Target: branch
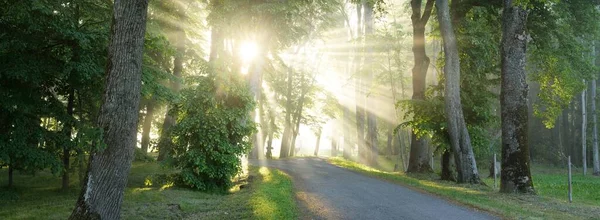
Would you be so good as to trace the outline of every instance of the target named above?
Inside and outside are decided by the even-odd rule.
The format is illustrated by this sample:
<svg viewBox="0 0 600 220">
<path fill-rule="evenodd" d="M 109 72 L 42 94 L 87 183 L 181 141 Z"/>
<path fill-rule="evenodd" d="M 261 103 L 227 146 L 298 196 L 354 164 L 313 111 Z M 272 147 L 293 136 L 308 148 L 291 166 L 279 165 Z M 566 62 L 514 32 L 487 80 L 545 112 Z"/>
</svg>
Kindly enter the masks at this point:
<svg viewBox="0 0 600 220">
<path fill-rule="evenodd" d="M 427 0 L 426 6 L 424 11 L 423 14 L 422 19 L 421 17 L 420 22 L 424 27 L 427 22 L 428 22 L 428 18 L 429 19 L 433 8 L 434 2 L 434 0 Z"/>
</svg>

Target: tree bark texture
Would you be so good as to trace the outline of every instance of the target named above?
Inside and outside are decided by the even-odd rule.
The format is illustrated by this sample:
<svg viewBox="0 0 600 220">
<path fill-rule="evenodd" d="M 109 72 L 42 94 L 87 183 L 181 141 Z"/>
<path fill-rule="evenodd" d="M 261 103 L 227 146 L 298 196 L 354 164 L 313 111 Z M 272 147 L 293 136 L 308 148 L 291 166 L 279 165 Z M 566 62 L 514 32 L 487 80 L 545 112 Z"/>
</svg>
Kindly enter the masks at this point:
<svg viewBox="0 0 600 220">
<path fill-rule="evenodd" d="M 154 116 L 155 101 L 156 100 L 152 99 L 146 104 L 146 114 L 144 118 L 144 123 L 142 129 L 141 150 L 144 154 L 148 152 L 148 148 L 150 141 L 150 132 L 152 127 L 152 123 Z"/>
<path fill-rule="evenodd" d="M 412 15 L 411 18 L 413 29 L 413 45 L 412 49 L 414 56 L 414 66 L 412 71 L 413 94 L 412 99 L 415 101 L 423 101 L 426 87 L 426 76 L 428 67 L 430 61 L 426 54 L 425 47 L 425 27 L 428 21 L 434 4 L 434 0 L 427 0 L 423 15 L 421 15 L 422 1 L 420 0 L 411 0 Z M 416 134 L 412 131 L 411 136 L 411 145 L 407 172 L 415 173 L 432 172 L 430 165 L 431 154 L 429 155 L 428 147 L 423 139 L 417 138 Z"/>
<path fill-rule="evenodd" d="M 129 172 L 134 155 L 134 149 L 136 145 L 136 139 L 141 87 L 142 61 L 148 4 L 148 0 L 115 0 L 113 7 L 114 11 L 112 20 L 111 37 L 108 53 L 108 64 L 106 70 L 106 79 L 105 90 L 97 124 L 103 131 L 103 141 L 107 148 L 92 152 L 88 170 L 80 196 L 69 219 L 119 219 L 121 206 Z"/>
<path fill-rule="evenodd" d="M 502 19 L 501 68 L 501 116 L 502 138 L 502 158 L 501 181 L 500 192 L 507 193 L 534 193 L 534 189 L 530 171 L 529 150 L 527 135 L 528 120 L 527 95 L 528 91 L 525 72 L 527 35 L 526 29 L 527 11 L 512 0 L 504 0 L 504 7 Z"/>
<path fill-rule="evenodd" d="M 444 70 L 445 86 L 445 103 L 446 119 L 448 123 L 448 132 L 456 166 L 457 172 L 457 182 L 462 183 L 481 183 L 478 172 L 469 134 L 464 118 L 461 101 L 460 92 L 460 60 L 457 45 L 456 38 L 450 18 L 448 0 L 436 0 L 438 19 L 440 26 L 440 30 L 443 40 L 445 60 Z"/>
</svg>

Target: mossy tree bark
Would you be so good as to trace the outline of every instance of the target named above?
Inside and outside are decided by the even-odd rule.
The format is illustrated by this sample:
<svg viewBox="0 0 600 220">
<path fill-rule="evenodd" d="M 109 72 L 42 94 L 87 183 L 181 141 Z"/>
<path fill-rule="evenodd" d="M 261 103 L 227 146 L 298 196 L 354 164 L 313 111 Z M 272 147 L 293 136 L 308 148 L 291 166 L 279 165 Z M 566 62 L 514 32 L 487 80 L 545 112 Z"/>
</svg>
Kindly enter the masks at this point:
<svg viewBox="0 0 600 220">
<path fill-rule="evenodd" d="M 530 171 L 529 150 L 527 135 L 528 122 L 527 87 L 525 67 L 526 63 L 526 48 L 528 35 L 526 30 L 527 16 L 527 10 L 512 0 L 504 0 L 504 7 L 502 21 L 501 66 L 501 110 L 502 144 L 502 157 L 501 180 L 500 192 L 507 193 L 534 193 L 534 189 Z"/>
</svg>

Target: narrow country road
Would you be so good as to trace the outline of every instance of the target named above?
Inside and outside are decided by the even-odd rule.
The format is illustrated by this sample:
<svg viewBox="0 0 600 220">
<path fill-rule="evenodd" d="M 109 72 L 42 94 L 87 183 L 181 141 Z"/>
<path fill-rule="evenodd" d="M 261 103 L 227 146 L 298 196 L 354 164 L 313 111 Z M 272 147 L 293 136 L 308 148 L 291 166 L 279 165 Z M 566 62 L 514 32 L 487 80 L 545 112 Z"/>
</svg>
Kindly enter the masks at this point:
<svg viewBox="0 0 600 220">
<path fill-rule="evenodd" d="M 266 166 L 276 168 L 288 173 L 293 178 L 296 195 L 303 213 L 301 219 L 374 219 L 378 220 L 389 219 L 416 219 L 420 220 L 433 219 L 497 219 L 497 217 L 469 208 L 453 204 L 437 197 L 414 191 L 405 187 L 362 175 L 345 169 L 334 166 L 319 158 L 298 158 L 287 160 L 249 160 L 250 164 L 257 166 Z"/>
</svg>

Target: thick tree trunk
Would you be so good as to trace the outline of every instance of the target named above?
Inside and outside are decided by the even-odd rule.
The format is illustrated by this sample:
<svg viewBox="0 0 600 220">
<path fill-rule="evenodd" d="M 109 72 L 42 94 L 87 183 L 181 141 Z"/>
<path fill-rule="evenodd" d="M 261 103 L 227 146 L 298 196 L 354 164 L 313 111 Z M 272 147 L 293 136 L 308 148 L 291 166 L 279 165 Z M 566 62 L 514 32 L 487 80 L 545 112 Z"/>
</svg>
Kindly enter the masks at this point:
<svg viewBox="0 0 600 220">
<path fill-rule="evenodd" d="M 446 117 L 448 124 L 448 131 L 457 171 L 457 182 L 462 183 L 480 183 L 481 181 L 478 172 L 469 134 L 467 128 L 464 118 L 461 101 L 460 92 L 460 63 L 456 39 L 450 18 L 448 0 L 436 0 L 436 4 L 439 24 L 444 46 L 445 64 L 444 68 L 445 88 L 445 105 Z"/>
<path fill-rule="evenodd" d="M 150 133 L 152 126 L 152 122 L 154 117 L 154 113 L 155 103 L 154 99 L 151 99 L 146 105 L 146 114 L 144 118 L 144 122 L 142 130 L 141 149 L 142 153 L 146 153 L 148 152 L 148 148 L 150 141 Z"/>
<path fill-rule="evenodd" d="M 70 152 L 71 150 L 69 146 L 65 144 L 63 148 L 63 163 L 62 186 L 62 190 L 67 190 L 69 186 L 69 181 L 70 159 Z M 67 114 L 71 117 L 73 116 L 74 102 L 75 90 L 72 88 L 70 88 L 67 104 Z M 69 122 L 64 124 L 64 134 L 68 141 L 71 142 L 72 128 L 72 124 L 73 123 Z"/>
<path fill-rule="evenodd" d="M 116 0 L 113 5 L 114 10 L 106 73 L 105 92 L 97 123 L 98 127 L 103 129 L 103 141 L 106 145 L 106 149 L 96 151 L 91 154 L 88 172 L 80 196 L 69 219 L 119 219 L 121 206 L 129 172 L 134 155 L 134 150 L 136 143 L 136 138 L 141 88 L 142 60 L 148 0 Z"/>
<path fill-rule="evenodd" d="M 527 11 L 521 6 L 517 5 L 511 0 L 504 0 L 504 7 L 502 21 L 502 29 L 503 33 L 501 47 L 501 107 L 502 141 L 502 158 L 501 181 L 500 191 L 504 193 L 534 193 L 534 189 L 530 171 L 529 150 L 527 138 L 528 119 L 527 96 L 528 91 L 527 87 L 525 67 L 526 63 L 526 47 L 528 35 L 526 31 Z"/>
<path fill-rule="evenodd" d="M 416 101 L 424 100 L 426 81 L 425 82 L 428 67 L 430 61 L 426 54 L 425 47 L 425 28 L 433 8 L 434 0 L 427 0 L 426 6 L 422 16 L 421 15 L 421 0 L 411 0 L 412 14 L 411 19 L 413 27 L 413 45 L 412 49 L 414 56 L 414 66 L 412 70 L 413 95 L 412 99 Z M 431 156 L 424 140 L 417 138 L 416 134 L 412 131 L 411 136 L 411 144 L 408 168 L 407 172 L 415 173 L 432 172 L 430 165 Z"/>
<path fill-rule="evenodd" d="M 320 128 L 317 132 L 316 143 L 315 147 L 314 156 L 318 156 L 319 149 L 321 136 L 322 132 L 322 131 Z"/>
</svg>

